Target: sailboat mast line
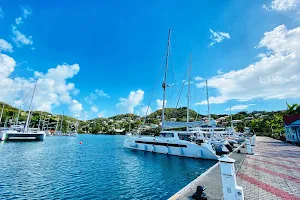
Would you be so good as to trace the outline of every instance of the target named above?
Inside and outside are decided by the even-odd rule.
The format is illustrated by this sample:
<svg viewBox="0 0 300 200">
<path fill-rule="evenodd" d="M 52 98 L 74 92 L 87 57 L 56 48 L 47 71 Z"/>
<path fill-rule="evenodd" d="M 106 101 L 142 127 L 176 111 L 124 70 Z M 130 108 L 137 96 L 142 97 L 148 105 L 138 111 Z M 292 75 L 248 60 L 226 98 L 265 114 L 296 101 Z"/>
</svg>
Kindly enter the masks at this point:
<svg viewBox="0 0 300 200">
<path fill-rule="evenodd" d="M 167 88 L 166 82 L 167 78 L 168 64 L 169 51 L 170 43 L 171 29 L 169 29 L 168 38 L 167 47 L 166 62 L 165 67 L 164 80 L 162 85 L 163 89 L 163 98 L 162 113 L 162 129 L 163 131 L 164 115 L 165 104 L 166 94 L 166 86 Z"/>
<path fill-rule="evenodd" d="M 159 76 L 160 77 L 163 65 L 161 63 L 160 68 L 158 74 L 157 74 L 155 83 L 153 88 L 151 94 L 147 109 L 145 115 L 144 121 L 143 122 L 143 126 L 146 122 L 146 120 L 150 106 L 152 102 L 152 99 L 154 95 L 154 92 L 156 88 L 156 86 L 159 80 Z M 165 58 L 165 57 L 166 56 L 162 57 Z"/>
</svg>

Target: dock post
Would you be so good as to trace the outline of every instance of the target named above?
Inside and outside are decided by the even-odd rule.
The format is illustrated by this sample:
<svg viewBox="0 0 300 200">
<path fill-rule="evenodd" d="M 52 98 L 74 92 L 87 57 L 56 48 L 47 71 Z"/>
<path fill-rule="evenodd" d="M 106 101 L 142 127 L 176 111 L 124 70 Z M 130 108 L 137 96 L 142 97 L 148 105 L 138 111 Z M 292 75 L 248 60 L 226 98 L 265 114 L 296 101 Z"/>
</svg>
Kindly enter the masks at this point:
<svg viewBox="0 0 300 200">
<path fill-rule="evenodd" d="M 254 154 L 252 150 L 250 138 L 249 140 L 248 137 L 245 141 L 248 155 L 249 154 Z"/>
<path fill-rule="evenodd" d="M 253 135 L 251 138 L 251 146 L 255 146 L 256 135 Z"/>
<path fill-rule="evenodd" d="M 222 187 L 224 198 L 224 200 L 244 200 L 244 196 L 243 189 L 241 186 L 237 186 L 235 170 L 234 164 L 235 160 L 231 158 L 226 155 L 225 155 L 220 158 L 219 157 L 221 173 L 222 181 Z"/>
</svg>

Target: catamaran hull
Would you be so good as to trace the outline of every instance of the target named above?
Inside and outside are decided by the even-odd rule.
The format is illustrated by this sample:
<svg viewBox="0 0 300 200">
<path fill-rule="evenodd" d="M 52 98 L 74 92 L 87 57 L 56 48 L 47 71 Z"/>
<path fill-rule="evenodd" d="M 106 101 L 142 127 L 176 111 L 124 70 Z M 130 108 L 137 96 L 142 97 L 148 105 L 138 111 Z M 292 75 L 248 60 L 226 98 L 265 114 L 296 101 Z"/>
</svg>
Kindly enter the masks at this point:
<svg viewBox="0 0 300 200">
<path fill-rule="evenodd" d="M 24 141 L 22 140 L 29 141 L 29 140 L 36 141 L 43 141 L 46 135 L 47 134 L 39 133 L 2 133 L 2 135 L 1 140 L 6 141 Z"/>
<path fill-rule="evenodd" d="M 201 146 L 196 144 L 190 143 L 184 143 L 180 144 L 176 143 L 167 143 L 162 141 L 152 142 L 151 145 L 149 141 L 144 141 L 136 140 L 129 138 L 124 140 L 124 147 L 130 149 L 145 151 L 149 152 L 165 154 L 179 156 L 195 158 L 207 159 L 216 160 L 219 158 L 212 149 L 210 149 L 206 146 Z"/>
</svg>

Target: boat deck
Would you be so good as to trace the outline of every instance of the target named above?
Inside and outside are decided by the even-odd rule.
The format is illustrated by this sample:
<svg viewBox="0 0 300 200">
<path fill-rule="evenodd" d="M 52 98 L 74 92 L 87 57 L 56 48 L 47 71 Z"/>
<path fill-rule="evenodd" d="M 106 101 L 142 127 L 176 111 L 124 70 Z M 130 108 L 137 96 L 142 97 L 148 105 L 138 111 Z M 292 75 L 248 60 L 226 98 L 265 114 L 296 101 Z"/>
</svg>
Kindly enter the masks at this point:
<svg viewBox="0 0 300 200">
<path fill-rule="evenodd" d="M 300 147 L 296 146 L 273 139 L 265 137 L 256 137 L 256 145 L 254 151 L 254 155 L 246 155 L 246 148 L 241 148 L 241 153 L 234 152 L 229 156 L 236 160 L 235 166 L 237 171 L 237 184 L 243 187 L 245 199 L 249 200 L 254 199 L 300 199 Z M 222 188 L 222 184 L 219 166 L 219 164 L 216 164 L 205 173 L 196 179 L 169 199 L 191 199 L 192 194 L 195 192 L 198 185 L 204 185 L 207 189 L 203 192 L 207 193 L 208 199 L 223 199 Z"/>
</svg>

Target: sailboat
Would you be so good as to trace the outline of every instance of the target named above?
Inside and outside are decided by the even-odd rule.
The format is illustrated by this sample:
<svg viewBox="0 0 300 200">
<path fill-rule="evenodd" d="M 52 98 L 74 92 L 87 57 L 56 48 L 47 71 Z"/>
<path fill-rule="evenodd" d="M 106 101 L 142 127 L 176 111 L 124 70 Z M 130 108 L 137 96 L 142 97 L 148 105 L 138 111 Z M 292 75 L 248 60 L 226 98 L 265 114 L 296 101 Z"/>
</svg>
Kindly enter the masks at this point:
<svg viewBox="0 0 300 200">
<path fill-rule="evenodd" d="M 216 154 L 211 145 L 204 141 L 200 143 L 191 142 L 190 137 L 196 134 L 196 131 L 185 131 L 165 130 L 170 123 L 164 121 L 165 104 L 166 94 L 167 81 L 168 61 L 169 54 L 170 48 L 170 43 L 171 29 L 169 29 L 167 46 L 166 59 L 164 78 L 162 86 L 163 90 L 163 94 L 162 119 L 162 129 L 158 137 L 147 136 L 135 136 L 127 137 L 124 142 L 124 148 L 151 152 L 156 153 L 166 154 L 187 157 L 207 159 L 217 160 L 219 158 Z M 192 126 L 195 124 L 192 122 L 185 122 L 182 126 Z"/>
<path fill-rule="evenodd" d="M 2 140 L 4 130 L 5 131 L 10 129 L 3 127 L 1 127 L 2 118 L 4 110 L 4 105 L 6 104 L 2 103 L 2 107 L 0 117 L 0 140 Z"/>
<path fill-rule="evenodd" d="M 30 103 L 28 114 L 25 126 L 19 125 L 14 125 L 9 128 L 9 129 L 2 132 L 2 137 L 0 138 L 4 141 L 15 140 L 22 140 L 29 141 L 27 140 L 39 141 L 43 141 L 46 136 L 46 133 L 38 128 L 29 128 L 30 120 L 32 109 L 32 104 L 34 96 L 36 89 L 36 82 L 35 84 L 32 97 Z"/>
<path fill-rule="evenodd" d="M 225 128 L 219 127 L 216 126 L 215 120 L 211 120 L 210 109 L 208 91 L 207 79 L 206 81 L 206 94 L 207 98 L 208 114 L 208 123 L 199 127 L 194 127 L 189 130 L 197 131 L 196 138 L 202 140 L 206 139 L 208 140 L 210 144 L 212 144 L 218 155 L 219 154 L 225 154 L 230 152 L 234 149 L 233 148 L 223 135 L 223 133 L 226 133 Z"/>
<path fill-rule="evenodd" d="M 129 131 L 124 135 L 128 136 L 132 136 L 131 127 L 131 121 L 130 119 L 129 126 Z"/>
</svg>

